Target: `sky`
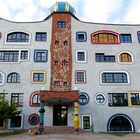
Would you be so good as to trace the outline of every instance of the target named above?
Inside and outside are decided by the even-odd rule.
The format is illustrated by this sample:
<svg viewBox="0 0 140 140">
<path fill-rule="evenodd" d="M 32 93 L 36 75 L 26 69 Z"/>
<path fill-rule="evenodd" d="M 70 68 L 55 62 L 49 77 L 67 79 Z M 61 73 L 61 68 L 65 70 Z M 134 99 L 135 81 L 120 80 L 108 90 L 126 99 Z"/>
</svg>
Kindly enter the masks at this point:
<svg viewBox="0 0 140 140">
<path fill-rule="evenodd" d="M 101 23 L 123 24 L 140 24 L 140 0 L 0 0 L 0 18 L 2 18 L 13 21 L 22 22 L 41 21 L 45 19 L 48 15 L 48 8 L 53 5 L 56 1 L 66 1 L 74 7 L 76 11 L 76 16 L 79 20 L 88 22 Z"/>
</svg>

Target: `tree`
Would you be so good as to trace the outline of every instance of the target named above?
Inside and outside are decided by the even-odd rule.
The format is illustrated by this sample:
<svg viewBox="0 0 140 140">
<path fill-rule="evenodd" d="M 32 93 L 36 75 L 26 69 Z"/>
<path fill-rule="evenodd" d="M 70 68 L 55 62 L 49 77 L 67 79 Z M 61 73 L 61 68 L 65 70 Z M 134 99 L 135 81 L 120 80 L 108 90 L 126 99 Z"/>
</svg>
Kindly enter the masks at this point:
<svg viewBox="0 0 140 140">
<path fill-rule="evenodd" d="M 19 110 L 17 106 L 13 104 L 14 105 L 10 105 L 9 102 L 4 100 L 3 98 L 4 97 L 0 95 L 0 121 L 6 122 L 8 120 L 6 119 L 11 119 L 20 114 L 21 111 Z"/>
</svg>

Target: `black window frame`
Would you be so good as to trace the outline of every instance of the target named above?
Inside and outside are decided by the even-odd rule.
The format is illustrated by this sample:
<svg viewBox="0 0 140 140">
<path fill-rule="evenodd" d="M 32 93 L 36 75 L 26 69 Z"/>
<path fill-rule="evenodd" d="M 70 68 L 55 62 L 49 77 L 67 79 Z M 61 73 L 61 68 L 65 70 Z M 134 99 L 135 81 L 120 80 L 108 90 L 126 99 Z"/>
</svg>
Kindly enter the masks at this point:
<svg viewBox="0 0 140 140">
<path fill-rule="evenodd" d="M 110 72 L 103 72 L 101 75 L 101 79 L 102 83 L 128 83 L 128 77 L 126 73 L 122 72 L 114 72 L 116 73 Z"/>
<path fill-rule="evenodd" d="M 132 43 L 132 38 L 131 34 L 120 34 L 120 39 L 121 43 Z"/>
<path fill-rule="evenodd" d="M 36 32 L 35 42 L 36 41 L 43 41 L 41 42 L 46 41 L 47 41 L 47 32 Z"/>
<path fill-rule="evenodd" d="M 140 105 L 140 94 L 138 93 L 130 93 L 131 103 L 131 105 Z"/>
<path fill-rule="evenodd" d="M 25 94 L 21 93 L 11 93 L 11 104 L 16 106 L 19 107 L 23 107 L 23 95 Z M 16 99 L 16 103 L 15 101 Z"/>
<path fill-rule="evenodd" d="M 8 34 L 7 35 L 6 42 L 11 43 L 15 43 L 22 42 L 20 43 L 24 42 L 22 43 L 28 43 L 29 41 L 29 36 L 31 36 L 27 33 L 23 32 L 13 32 Z"/>
<path fill-rule="evenodd" d="M 44 73 L 40 73 L 34 72 L 33 75 L 33 82 L 44 82 L 45 76 L 45 74 Z"/>
<path fill-rule="evenodd" d="M 95 53 L 95 58 L 96 62 L 116 62 L 115 57 L 115 55 L 106 55 L 103 53 Z"/>
<path fill-rule="evenodd" d="M 128 106 L 128 94 L 126 93 L 108 93 L 108 106 L 112 107 L 110 106 L 115 107 L 120 107 L 123 106 L 121 107 Z"/>
<path fill-rule="evenodd" d="M 14 72 L 12 73 L 10 73 L 7 77 L 7 83 L 20 83 L 20 75 L 18 73 Z"/>
</svg>

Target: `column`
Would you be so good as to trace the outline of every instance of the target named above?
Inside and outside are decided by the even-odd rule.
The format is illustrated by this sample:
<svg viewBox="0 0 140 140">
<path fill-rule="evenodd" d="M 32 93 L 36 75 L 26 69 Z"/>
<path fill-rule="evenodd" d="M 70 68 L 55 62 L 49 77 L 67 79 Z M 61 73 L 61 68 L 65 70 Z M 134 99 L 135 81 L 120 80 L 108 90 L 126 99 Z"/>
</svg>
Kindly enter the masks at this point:
<svg viewBox="0 0 140 140">
<path fill-rule="evenodd" d="M 44 101 L 40 101 L 40 108 L 39 112 L 40 114 L 40 118 L 39 131 L 41 134 L 44 130 L 44 111 L 45 113 L 44 105 Z"/>
<path fill-rule="evenodd" d="M 78 102 L 75 102 L 74 105 L 74 116 L 75 114 L 74 118 L 74 122 L 75 134 L 79 134 L 79 121 L 78 108 Z"/>
</svg>

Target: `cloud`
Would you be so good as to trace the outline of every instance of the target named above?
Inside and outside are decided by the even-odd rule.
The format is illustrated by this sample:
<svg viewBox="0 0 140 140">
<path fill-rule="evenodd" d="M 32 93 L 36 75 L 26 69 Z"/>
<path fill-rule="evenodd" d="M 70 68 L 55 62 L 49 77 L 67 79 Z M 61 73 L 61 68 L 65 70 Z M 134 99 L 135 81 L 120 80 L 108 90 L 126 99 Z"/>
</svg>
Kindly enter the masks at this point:
<svg viewBox="0 0 140 140">
<path fill-rule="evenodd" d="M 97 23 L 140 23 L 140 17 L 139 10 L 140 0 L 65 0 L 68 1 L 75 9 L 77 14 L 76 15 L 80 20 L 89 22 L 88 21 Z M 29 21 L 37 21 L 45 19 L 48 15 L 48 8 L 54 4 L 57 0 L 0 0 L 0 17 L 10 20 L 15 21 L 20 21 L 20 22 L 24 21 L 28 22 Z M 61 1 L 65 1 L 63 0 L 58 0 Z"/>
</svg>

